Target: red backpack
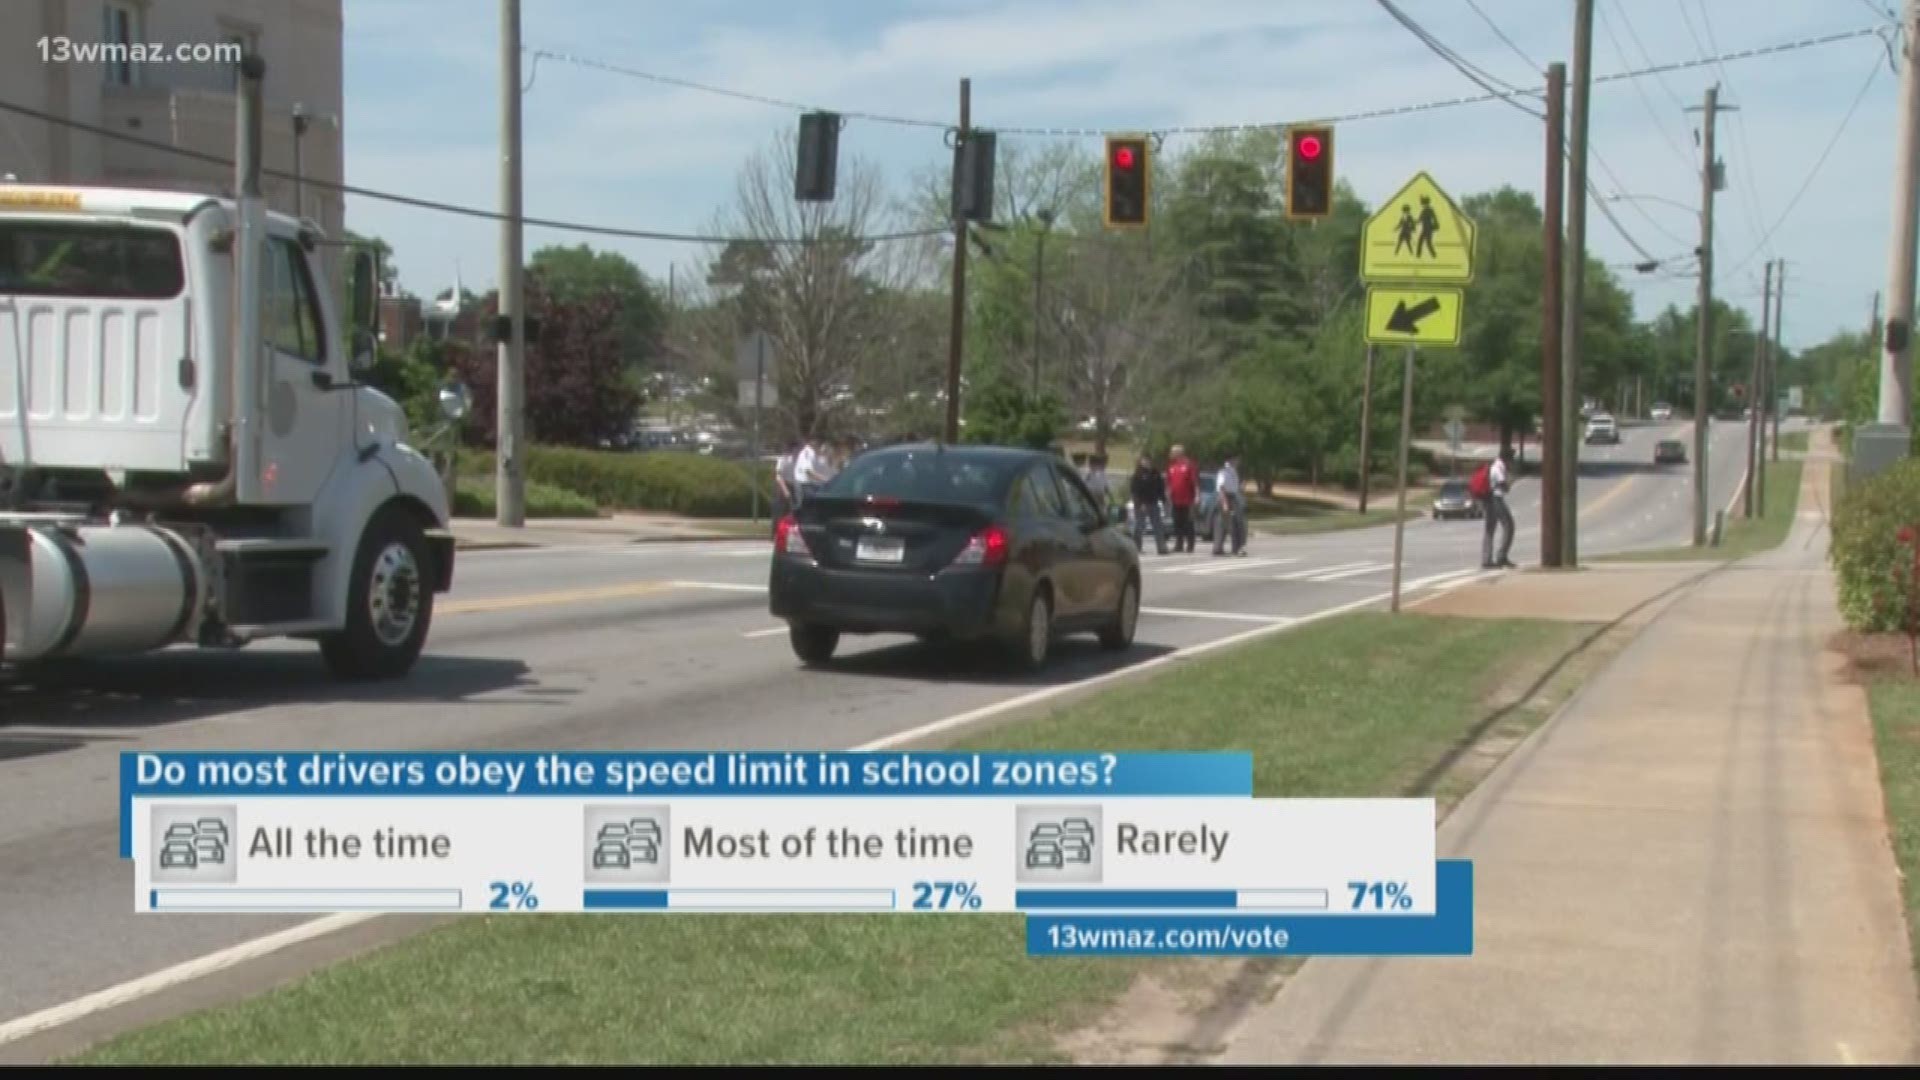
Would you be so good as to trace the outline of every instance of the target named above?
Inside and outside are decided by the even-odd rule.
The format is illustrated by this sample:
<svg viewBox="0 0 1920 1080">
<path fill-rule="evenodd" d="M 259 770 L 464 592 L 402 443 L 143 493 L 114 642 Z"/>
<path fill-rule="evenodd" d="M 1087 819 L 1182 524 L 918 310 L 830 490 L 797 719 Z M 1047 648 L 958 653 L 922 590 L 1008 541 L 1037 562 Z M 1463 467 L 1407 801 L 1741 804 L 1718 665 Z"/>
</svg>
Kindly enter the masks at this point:
<svg viewBox="0 0 1920 1080">
<path fill-rule="evenodd" d="M 1470 495 L 1476 499 L 1484 500 L 1491 497 L 1491 482 L 1490 478 L 1491 462 L 1486 462 L 1479 466 L 1470 478 L 1468 487 Z"/>
</svg>

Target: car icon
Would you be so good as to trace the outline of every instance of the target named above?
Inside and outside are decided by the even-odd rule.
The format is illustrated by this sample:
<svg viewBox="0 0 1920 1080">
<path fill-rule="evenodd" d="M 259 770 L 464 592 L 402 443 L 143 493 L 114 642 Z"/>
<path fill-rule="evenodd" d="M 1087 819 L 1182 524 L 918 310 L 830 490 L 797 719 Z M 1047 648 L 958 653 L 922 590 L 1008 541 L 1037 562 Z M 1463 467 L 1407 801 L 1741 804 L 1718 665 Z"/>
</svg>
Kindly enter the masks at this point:
<svg viewBox="0 0 1920 1080">
<path fill-rule="evenodd" d="M 1043 868 L 1058 869 L 1064 866 L 1066 860 L 1062 844 L 1063 836 L 1061 824 L 1054 822 L 1043 822 L 1036 825 L 1030 834 L 1025 857 L 1026 867 L 1031 868 Z"/>
<path fill-rule="evenodd" d="M 169 840 L 162 847 L 159 862 L 162 869 L 195 869 L 198 865 L 198 857 L 191 841 Z"/>
<path fill-rule="evenodd" d="M 1094 831 L 1091 822 L 1081 818 L 1072 818 L 1062 823 L 1062 834 L 1060 840 L 1060 849 L 1065 860 L 1078 863 L 1091 863 L 1094 843 Z"/>
</svg>

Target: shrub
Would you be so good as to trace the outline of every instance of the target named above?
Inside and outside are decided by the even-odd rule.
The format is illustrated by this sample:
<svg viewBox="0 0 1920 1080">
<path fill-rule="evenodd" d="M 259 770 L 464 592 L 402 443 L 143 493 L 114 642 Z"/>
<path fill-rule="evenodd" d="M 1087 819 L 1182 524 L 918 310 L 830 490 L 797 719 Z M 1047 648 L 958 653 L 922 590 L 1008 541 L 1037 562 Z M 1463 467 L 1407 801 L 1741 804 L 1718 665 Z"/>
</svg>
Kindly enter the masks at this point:
<svg viewBox="0 0 1920 1080">
<path fill-rule="evenodd" d="M 1905 600 L 1895 578 L 1907 570 L 1912 553 L 1899 539 L 1902 528 L 1920 524 L 1920 458 L 1901 461 L 1875 477 L 1850 484 L 1833 512 L 1830 557 L 1838 579 L 1839 608 L 1849 627 L 1860 632 L 1890 632 L 1902 630 Z"/>
<path fill-rule="evenodd" d="M 592 501 L 573 491 L 529 480 L 525 491 L 526 517 L 534 518 L 597 517 L 598 509 Z M 496 491 L 491 477 L 461 476 L 456 487 L 454 513 L 463 517 L 494 517 L 497 508 Z"/>
<path fill-rule="evenodd" d="M 752 510 L 752 476 L 759 475 L 762 509 L 767 505 L 765 494 L 771 490 L 770 469 L 764 466 L 751 471 L 747 463 L 682 452 L 635 453 L 535 446 L 529 455 L 527 479 L 575 492 L 605 509 L 662 511 L 697 517 L 747 517 Z M 461 471 L 466 474 L 489 473 L 495 468 L 493 453 L 468 451 L 461 454 Z"/>
</svg>

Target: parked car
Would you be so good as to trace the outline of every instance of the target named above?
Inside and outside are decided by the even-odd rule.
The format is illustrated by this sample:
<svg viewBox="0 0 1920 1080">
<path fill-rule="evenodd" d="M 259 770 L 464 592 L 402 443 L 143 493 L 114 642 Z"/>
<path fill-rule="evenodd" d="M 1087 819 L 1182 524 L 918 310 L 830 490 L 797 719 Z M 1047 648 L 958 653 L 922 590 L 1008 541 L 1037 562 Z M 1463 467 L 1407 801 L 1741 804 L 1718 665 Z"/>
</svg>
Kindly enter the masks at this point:
<svg viewBox="0 0 1920 1080">
<path fill-rule="evenodd" d="M 1660 440 L 1656 445 L 1654 455 L 1654 464 L 1684 464 L 1688 460 L 1685 443 L 1677 439 Z"/>
<path fill-rule="evenodd" d="M 829 663 L 843 634 L 911 633 L 925 640 L 987 640 L 1001 642 L 1028 670 L 1045 666 L 1057 635 L 1092 631 L 1109 650 L 1127 649 L 1133 643 L 1141 597 L 1140 555 L 1125 532 L 1106 517 L 1072 466 L 1048 452 L 1009 447 L 912 444 L 872 450 L 857 459 L 777 525 L 769 588 L 770 612 L 787 623 L 795 654 L 809 667 Z"/>
<path fill-rule="evenodd" d="M 1669 422 L 1672 418 L 1672 406 L 1663 402 L 1656 402 L 1650 410 L 1650 419 L 1656 422 Z"/>
<path fill-rule="evenodd" d="M 1597 413 L 1589 419 L 1586 429 L 1584 441 L 1588 444 L 1602 444 L 1617 445 L 1621 439 L 1616 421 L 1610 414 Z"/>
<path fill-rule="evenodd" d="M 1432 507 L 1432 517 L 1437 520 L 1456 518 L 1478 519 L 1484 515 L 1481 504 L 1471 496 L 1467 481 L 1458 479 L 1449 479 L 1442 484 L 1434 499 Z"/>
</svg>

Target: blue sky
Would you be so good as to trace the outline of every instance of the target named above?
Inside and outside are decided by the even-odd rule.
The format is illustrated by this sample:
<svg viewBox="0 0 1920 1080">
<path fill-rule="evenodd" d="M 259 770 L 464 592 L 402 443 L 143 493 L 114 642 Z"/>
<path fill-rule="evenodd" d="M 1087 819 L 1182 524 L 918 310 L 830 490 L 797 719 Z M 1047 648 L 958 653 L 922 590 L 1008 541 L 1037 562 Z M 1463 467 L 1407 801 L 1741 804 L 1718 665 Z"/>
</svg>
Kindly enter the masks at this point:
<svg viewBox="0 0 1920 1080">
<path fill-rule="evenodd" d="M 970 77 L 977 126 L 1154 129 L 1337 116 L 1481 92 L 1369 0 L 611 0 L 523 0 L 524 47 L 836 110 L 951 121 L 960 77 Z M 1718 138 L 1729 181 L 1716 206 L 1716 294 L 1757 313 L 1763 260 L 1776 255 L 1789 263 L 1785 337 L 1796 348 L 1866 324 L 1874 291 L 1885 286 L 1897 80 L 1881 41 L 1872 37 L 1595 86 L 1591 102 L 1592 178 L 1602 191 L 1666 198 L 1610 204 L 1639 246 L 1662 258 L 1691 251 L 1697 231 L 1697 113 L 1684 113 L 1713 82 L 1740 112 L 1723 116 Z M 524 195 L 527 215 L 646 230 L 703 233 L 726 206 L 745 158 L 796 129 L 796 113 L 557 60 L 523 57 Z M 346 0 L 346 147 L 349 184 L 488 209 L 499 207 L 499 21 L 497 4 L 472 0 Z M 1339 125 L 1337 169 L 1372 204 L 1424 169 L 1456 196 L 1505 183 L 1539 194 L 1543 171 L 1541 122 L 1497 101 Z M 1599 0 L 1593 64 L 1596 75 L 1729 53 L 1892 22 L 1885 0 Z M 1573 0 L 1398 0 L 1399 7 L 1472 64 L 1518 86 L 1543 82 L 1532 64 L 1571 60 Z M 490 288 L 500 256 L 498 224 L 355 197 L 348 199 L 349 227 L 388 239 L 408 288 L 430 295 L 460 275 L 470 289 Z M 870 158 L 896 186 L 946 154 L 938 129 L 851 121 L 841 137 L 841 159 Z M 709 253 L 704 247 L 528 230 L 527 252 L 552 241 L 615 248 L 663 280 L 671 263 L 687 274 Z M 1624 271 L 1642 315 L 1692 297 L 1695 280 L 1640 276 Z M 1589 249 L 1612 264 L 1642 257 L 1596 208 L 1589 211 Z M 1818 174 L 1810 172 L 1877 64 L 1877 74 Z"/>
</svg>

